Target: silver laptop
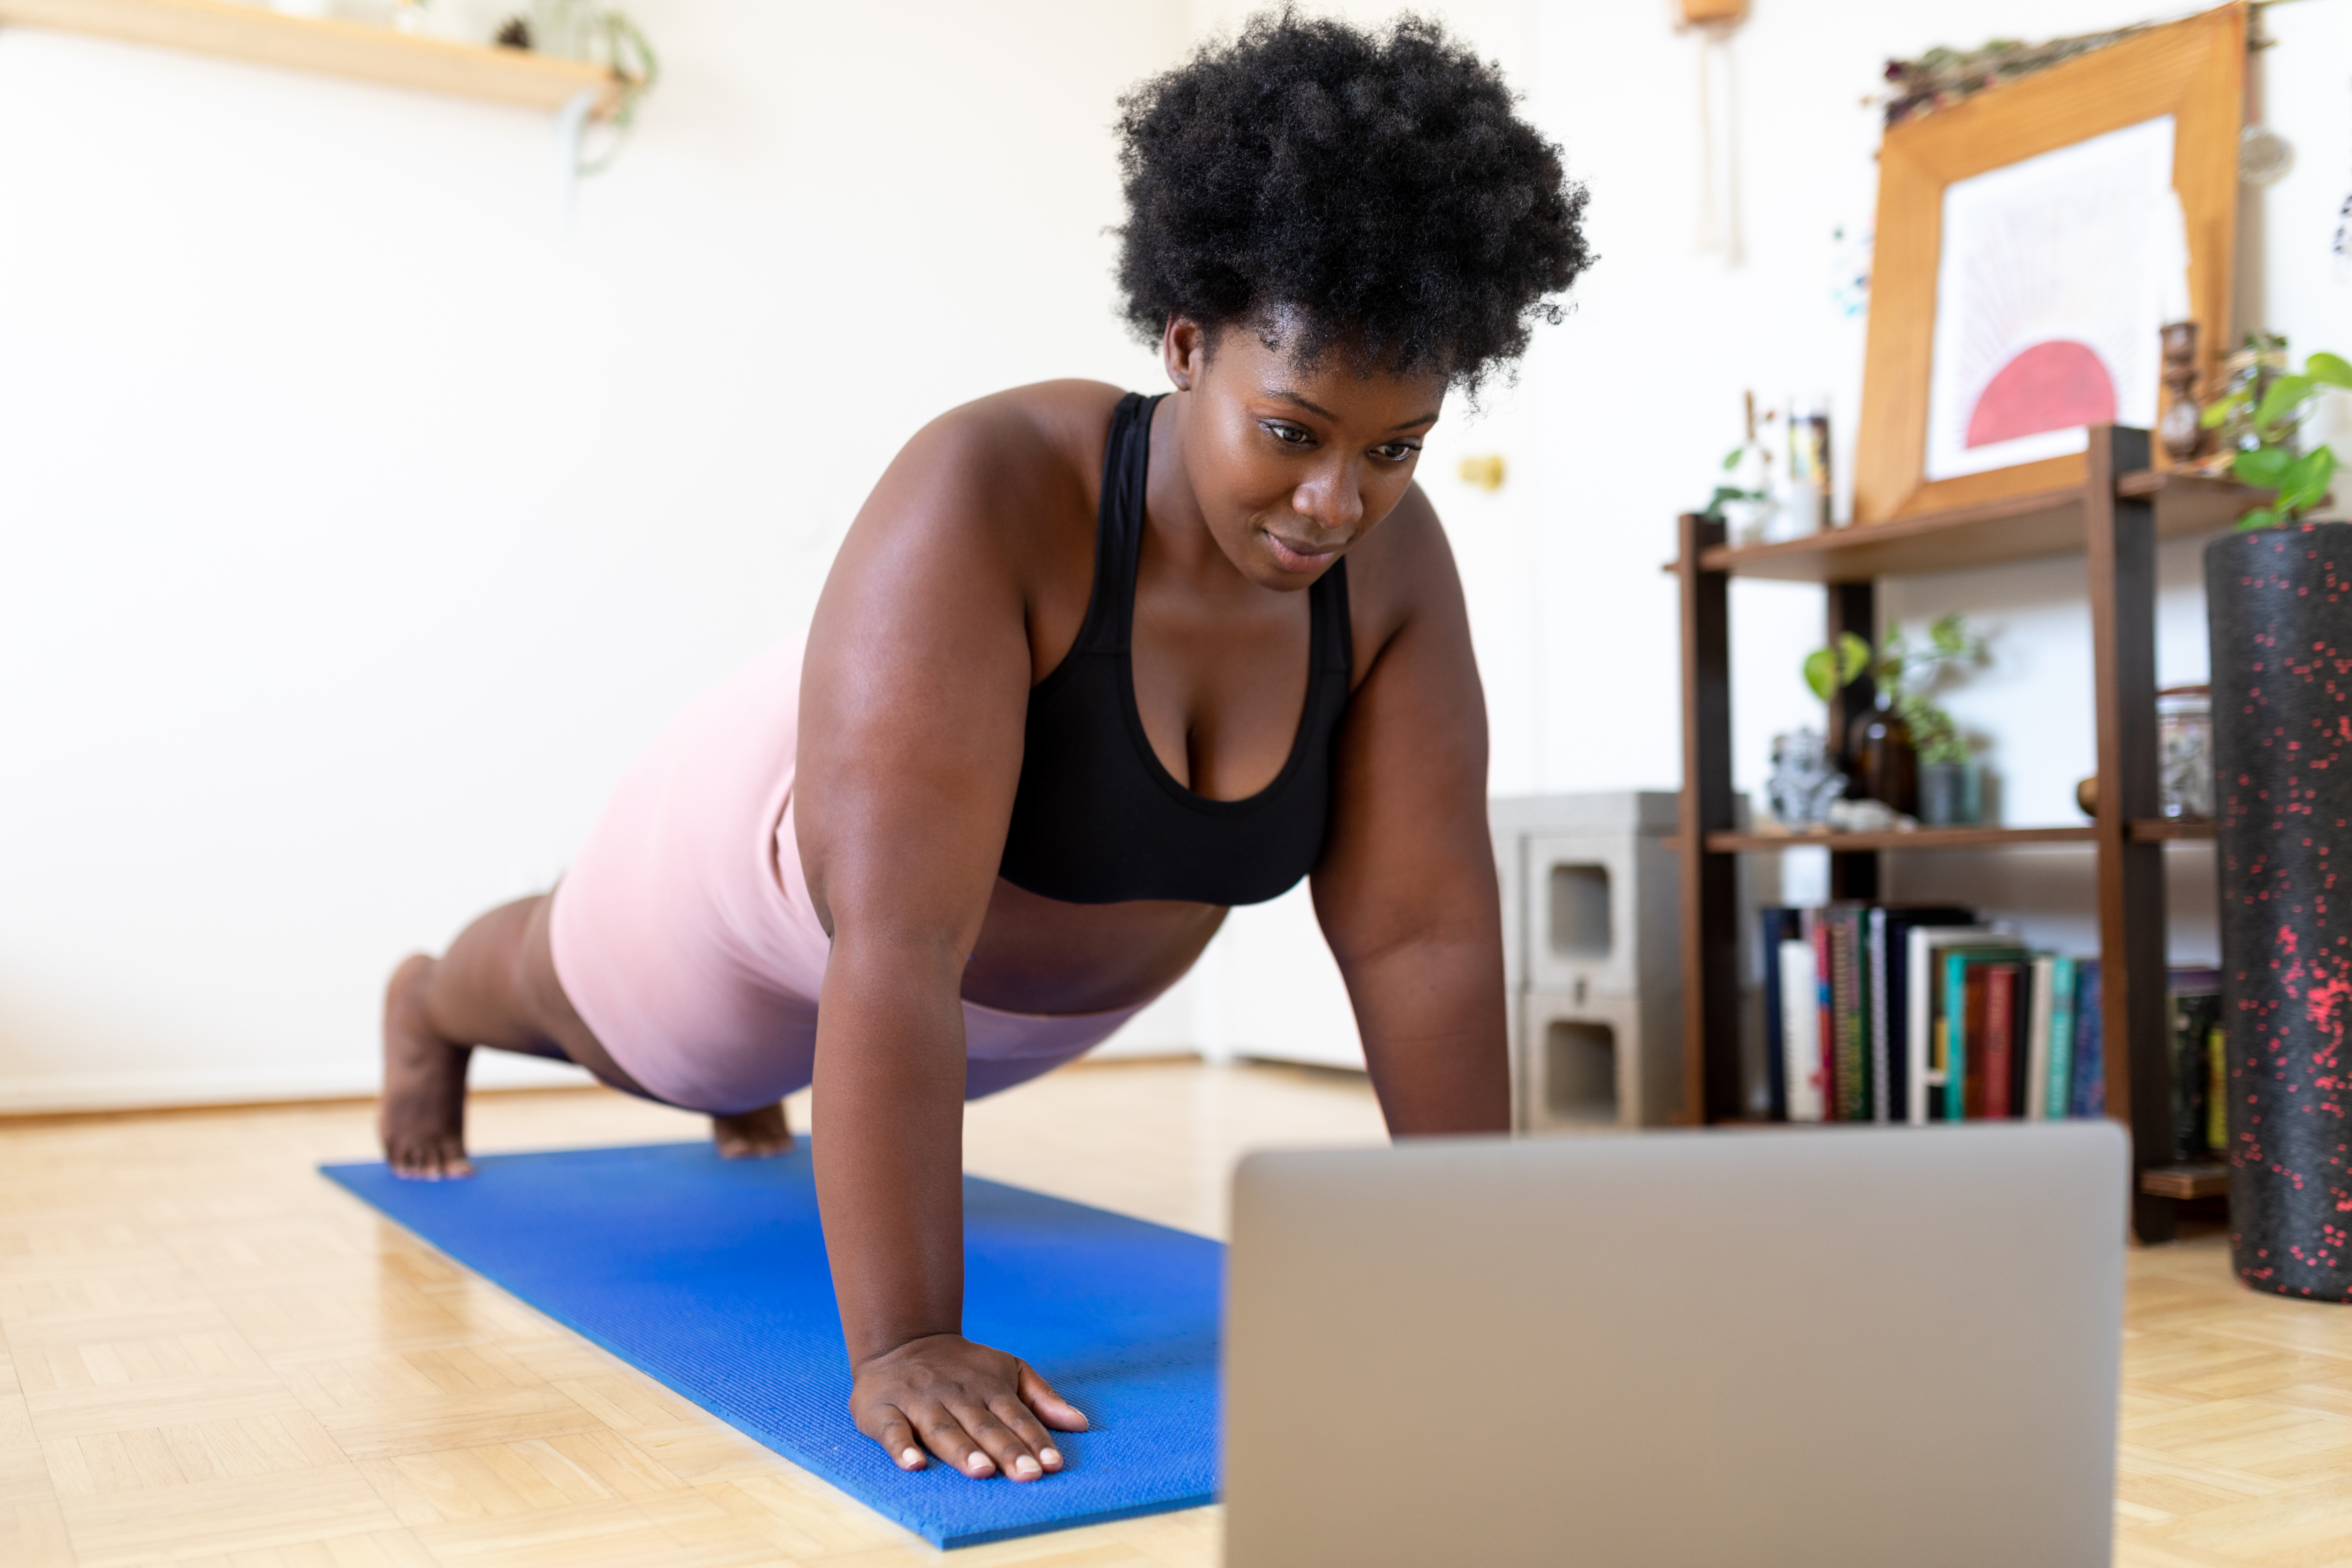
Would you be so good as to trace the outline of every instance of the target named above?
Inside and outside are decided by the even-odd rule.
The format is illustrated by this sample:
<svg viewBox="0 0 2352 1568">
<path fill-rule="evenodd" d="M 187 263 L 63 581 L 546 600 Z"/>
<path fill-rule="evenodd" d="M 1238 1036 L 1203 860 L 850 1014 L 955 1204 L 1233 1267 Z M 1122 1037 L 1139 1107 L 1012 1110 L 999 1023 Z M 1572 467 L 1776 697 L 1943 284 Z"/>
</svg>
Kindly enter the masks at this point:
<svg viewBox="0 0 2352 1568">
<path fill-rule="evenodd" d="M 1376 1150 L 1256 1154 L 1236 1174 L 1225 1345 L 1228 1568 L 1433 1564 L 1754 1565 L 2105 1568 L 2111 1554 L 2128 1153 L 2121 1130 L 2101 1121 L 1916 1129 L 1678 1132 L 1541 1141 L 1435 1140 Z"/>
</svg>

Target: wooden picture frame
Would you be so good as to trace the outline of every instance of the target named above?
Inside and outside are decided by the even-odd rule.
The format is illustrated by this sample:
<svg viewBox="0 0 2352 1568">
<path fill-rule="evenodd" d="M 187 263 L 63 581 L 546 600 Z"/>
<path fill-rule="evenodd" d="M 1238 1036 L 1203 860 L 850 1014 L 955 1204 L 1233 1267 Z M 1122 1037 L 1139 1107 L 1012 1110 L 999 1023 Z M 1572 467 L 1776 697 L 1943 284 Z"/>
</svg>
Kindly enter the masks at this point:
<svg viewBox="0 0 2352 1568">
<path fill-rule="evenodd" d="M 2086 458 L 2080 453 L 1932 480 L 1925 477 L 1947 185 L 2168 114 L 2174 118 L 2173 184 L 2187 224 L 2190 312 L 2198 322 L 2200 380 L 2229 344 L 2248 7 L 2235 4 L 2142 33 L 1887 131 L 1884 138 L 1853 509 L 1856 526 L 2004 500 L 2026 494 L 2080 487 Z"/>
</svg>

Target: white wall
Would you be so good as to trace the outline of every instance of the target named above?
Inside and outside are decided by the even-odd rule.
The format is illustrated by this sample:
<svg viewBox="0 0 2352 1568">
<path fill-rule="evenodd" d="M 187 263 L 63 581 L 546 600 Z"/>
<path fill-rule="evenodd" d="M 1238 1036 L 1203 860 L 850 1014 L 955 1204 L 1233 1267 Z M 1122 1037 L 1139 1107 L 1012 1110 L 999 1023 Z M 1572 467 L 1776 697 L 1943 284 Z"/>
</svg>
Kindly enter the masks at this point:
<svg viewBox="0 0 2352 1568">
<path fill-rule="evenodd" d="M 801 627 L 835 542 L 883 461 L 916 424 L 966 395 L 1054 374 L 1160 384 L 1109 312 L 1115 95 L 1241 9 L 1220 1 L 775 9 L 654 0 L 631 5 L 662 47 L 667 79 L 618 168 L 583 189 L 575 232 L 556 232 L 547 122 L 526 113 L 10 27 L 0 43 L 0 1108 L 360 1089 L 373 1081 L 377 985 L 401 952 L 439 943 L 484 905 L 549 882 L 627 759 L 684 700 L 754 648 Z M 1494 720 L 1496 792 L 1671 786 L 1679 774 L 1672 518 L 1705 495 L 1738 426 L 1739 389 L 1830 393 L 1843 447 L 1857 400 L 1863 328 L 1831 301 L 1832 228 L 1872 216 L 1876 113 L 1860 106 L 1887 56 L 1997 35 L 2047 37 L 2137 18 L 2125 0 L 1761 0 L 1735 39 L 1746 263 L 1695 257 L 1698 157 L 1695 47 L 1656 5 L 1486 0 L 1434 8 L 1508 68 L 1592 195 L 1598 266 L 1521 377 L 1474 422 L 1451 410 L 1423 468 L 1463 562 Z M 2075 821 L 2063 793 L 2088 765 L 2084 618 L 2063 564 L 1915 580 L 1886 595 L 1906 620 L 1964 606 L 1996 628 L 1998 667 L 1953 703 L 1990 742 L 2013 821 Z M 2270 10 L 2269 117 L 2299 148 L 2294 174 L 2263 195 L 2248 297 L 2302 348 L 2352 344 L 2352 290 L 2325 251 L 2352 173 L 2352 0 Z M 1136 1030 L 1135 1042 L 1346 1056 L 1349 1035 L 1297 900 L 1240 917 L 1205 973 Z M 1748 583 L 1736 588 L 1738 782 L 1759 789 L 1769 734 L 1819 718 L 1793 672 L 1821 630 L 1817 591 Z M 2081 946 L 2086 881 L 2051 855 L 1939 859 L 1938 887 L 1969 889 L 2044 939 Z M 2160 675 L 2203 673 L 2194 550 L 2168 549 Z M 1492 497 L 1450 477 L 1470 451 L 1502 451 L 1513 477 Z M 2188 849 L 2180 910 L 2204 900 Z"/>
<path fill-rule="evenodd" d="M 0 34 L 0 1108 L 364 1090 L 374 1082 L 379 985 L 402 952 L 441 943 L 482 907 L 550 884 L 624 765 L 678 707 L 754 650 L 801 630 L 836 541 L 887 458 L 920 421 L 977 393 L 1055 374 L 1154 385 L 1157 356 L 1129 343 L 1110 311 L 1116 94 L 1175 58 L 1181 10 L 1076 2 L 766 7 L 631 0 L 668 69 L 635 145 L 582 192 L 575 233 L 557 232 L 549 120 L 520 111 L 10 26 Z M 485 1076 L 529 1074 L 536 1064 L 497 1058 Z"/>
</svg>

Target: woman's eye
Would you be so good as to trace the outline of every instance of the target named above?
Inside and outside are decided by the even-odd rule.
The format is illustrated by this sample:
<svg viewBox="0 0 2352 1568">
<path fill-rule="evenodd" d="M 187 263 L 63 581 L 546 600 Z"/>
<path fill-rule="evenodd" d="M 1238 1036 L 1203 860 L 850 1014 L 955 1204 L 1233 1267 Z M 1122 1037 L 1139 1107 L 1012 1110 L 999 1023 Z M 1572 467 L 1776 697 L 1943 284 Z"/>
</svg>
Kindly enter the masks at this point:
<svg viewBox="0 0 2352 1568">
<path fill-rule="evenodd" d="M 1311 444 L 1313 438 L 1311 433 L 1297 426 L 1269 421 L 1265 426 L 1276 439 L 1287 445 L 1301 446 Z"/>
<path fill-rule="evenodd" d="M 1376 449 L 1380 456 L 1390 461 L 1400 463 L 1409 460 L 1420 448 L 1415 445 L 1409 443 L 1390 443 Z"/>
</svg>

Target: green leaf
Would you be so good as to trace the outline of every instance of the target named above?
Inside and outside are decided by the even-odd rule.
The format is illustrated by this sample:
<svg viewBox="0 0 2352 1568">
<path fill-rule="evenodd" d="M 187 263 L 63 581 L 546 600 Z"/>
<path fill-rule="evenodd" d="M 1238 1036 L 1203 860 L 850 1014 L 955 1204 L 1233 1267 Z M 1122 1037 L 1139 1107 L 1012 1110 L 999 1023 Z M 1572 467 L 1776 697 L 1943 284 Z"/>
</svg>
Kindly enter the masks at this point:
<svg viewBox="0 0 2352 1568">
<path fill-rule="evenodd" d="M 1832 651 L 1827 647 L 1815 650 L 1807 656 L 1802 664 L 1802 673 L 1808 686 L 1818 699 L 1825 702 L 1834 697 L 1836 687 L 1832 678 Z"/>
<path fill-rule="evenodd" d="M 2336 387 L 2352 389 L 2352 363 L 2335 354 L 2324 352 L 2312 354 L 2306 363 L 2305 373 L 2310 379 Z"/>
<path fill-rule="evenodd" d="M 1862 675 L 1868 667 L 1871 654 L 1869 644 L 1855 633 L 1842 633 L 1838 640 L 1839 684 L 1841 688 L 1851 683 Z"/>
<path fill-rule="evenodd" d="M 2235 411 L 2245 404 L 2247 397 L 2243 391 L 2237 391 L 2207 405 L 2200 414 L 2200 422 L 2204 428 L 2216 428 L 2229 419 Z"/>
<path fill-rule="evenodd" d="M 1745 447 L 1736 447 L 1726 455 L 1721 463 L 1722 469 L 1727 471 L 1737 468 L 1746 449 Z"/>
<path fill-rule="evenodd" d="M 2309 376 L 2282 375 L 2271 383 L 2255 415 L 2257 430 L 2266 430 L 2274 423 L 2289 415 L 2313 395 L 2317 384 Z"/>
<path fill-rule="evenodd" d="M 1930 637 L 1936 647 L 1948 654 L 1958 655 L 1963 653 L 1967 646 L 1962 616 L 1956 611 L 1940 617 L 1930 626 Z"/>
<path fill-rule="evenodd" d="M 2231 473 L 2242 482 L 2256 487 L 2274 489 L 2280 487 L 2294 460 L 2283 447 L 2265 447 L 2240 453 L 2232 459 Z"/>
<path fill-rule="evenodd" d="M 2322 501 L 2326 496 L 2336 465 L 2335 456 L 2327 447 L 2322 445 L 2292 464 L 2283 478 L 2276 506 L 2280 512 L 2299 514 Z"/>
<path fill-rule="evenodd" d="M 2237 531 L 2250 531 L 2273 526 L 2278 521 L 2276 514 L 2269 508 L 2259 508 L 2248 512 L 2236 522 L 2235 527 Z"/>
</svg>

